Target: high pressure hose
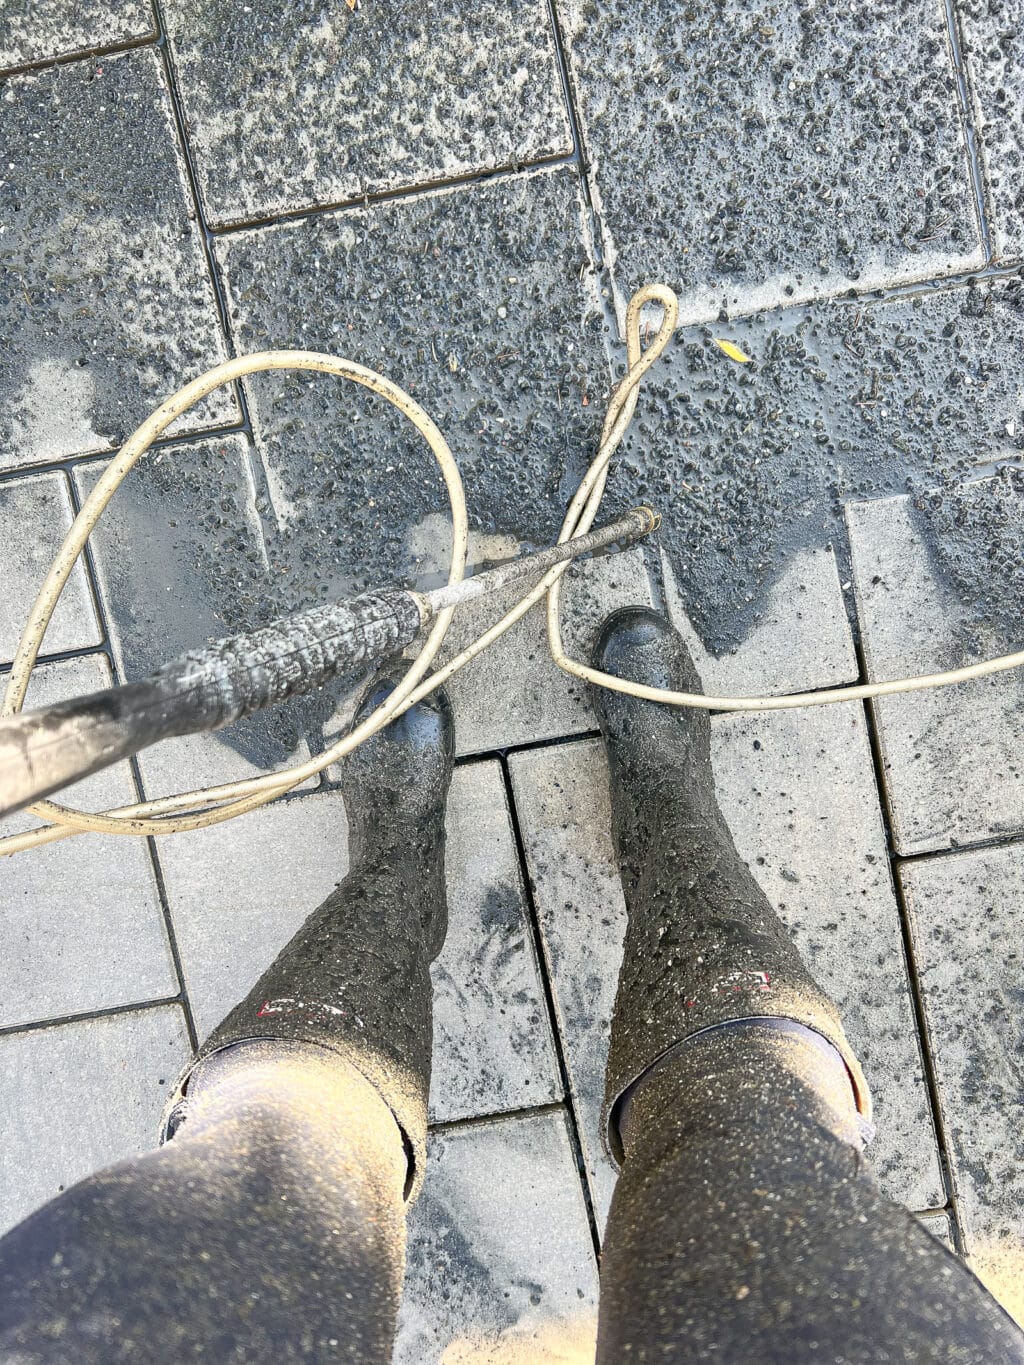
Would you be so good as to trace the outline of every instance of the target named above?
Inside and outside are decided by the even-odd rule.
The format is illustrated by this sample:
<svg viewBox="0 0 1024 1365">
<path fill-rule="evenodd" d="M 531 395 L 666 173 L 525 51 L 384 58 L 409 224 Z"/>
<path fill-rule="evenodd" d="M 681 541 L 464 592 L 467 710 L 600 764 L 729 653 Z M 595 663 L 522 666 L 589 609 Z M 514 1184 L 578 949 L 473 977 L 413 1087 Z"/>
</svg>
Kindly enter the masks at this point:
<svg viewBox="0 0 1024 1365">
<path fill-rule="evenodd" d="M 93 813 L 42 800 L 27 809 L 49 824 L 0 840 L 0 857 L 85 832 L 137 835 L 166 835 L 204 828 L 256 809 L 324 770 L 443 683 L 495 641 L 547 595 L 547 638 L 554 663 L 573 676 L 626 694 L 674 705 L 725 711 L 763 711 L 832 704 L 950 685 L 1024 665 L 1024 650 L 942 673 L 819 691 L 767 697 L 725 697 L 667 691 L 624 680 L 586 666 L 565 654 L 560 625 L 561 581 L 569 562 L 556 564 L 504 616 L 444 666 L 426 676 L 448 629 L 455 608 L 440 610 L 424 642 L 397 687 L 367 719 L 316 757 L 275 773 Z M 411 396 L 387 378 L 350 360 L 307 351 L 266 351 L 223 362 L 185 386 L 152 413 L 114 457 L 82 507 L 50 567 L 21 635 L 0 714 L 10 716 L 21 710 L 45 631 L 59 598 L 91 532 L 119 485 L 146 450 L 177 418 L 218 387 L 260 371 L 297 369 L 332 374 L 364 386 L 394 405 L 423 437 L 437 462 L 450 501 L 453 538 L 448 584 L 463 581 L 468 545 L 467 511 L 462 481 L 451 450 L 437 426 Z M 559 544 L 590 531 L 603 498 L 611 461 L 634 415 L 640 381 L 665 349 L 678 323 L 678 301 L 669 287 L 655 283 L 638 290 L 629 303 L 626 322 L 627 370 L 611 396 L 596 454 L 573 497 L 558 538 Z M 660 304 L 663 314 L 658 330 L 645 349 L 641 340 L 641 313 L 646 304 Z"/>
</svg>

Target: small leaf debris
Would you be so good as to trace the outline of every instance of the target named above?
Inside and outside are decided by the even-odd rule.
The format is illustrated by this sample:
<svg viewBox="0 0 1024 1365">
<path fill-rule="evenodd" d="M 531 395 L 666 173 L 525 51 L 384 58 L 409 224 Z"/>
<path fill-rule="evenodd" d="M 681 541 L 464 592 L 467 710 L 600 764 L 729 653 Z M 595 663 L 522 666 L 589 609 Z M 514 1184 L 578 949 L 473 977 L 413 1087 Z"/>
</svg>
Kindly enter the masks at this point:
<svg viewBox="0 0 1024 1365">
<path fill-rule="evenodd" d="M 741 348 L 731 341 L 724 339 L 714 338 L 716 344 L 725 355 L 734 361 L 743 364 L 752 362 L 752 358 L 744 352 Z"/>
</svg>

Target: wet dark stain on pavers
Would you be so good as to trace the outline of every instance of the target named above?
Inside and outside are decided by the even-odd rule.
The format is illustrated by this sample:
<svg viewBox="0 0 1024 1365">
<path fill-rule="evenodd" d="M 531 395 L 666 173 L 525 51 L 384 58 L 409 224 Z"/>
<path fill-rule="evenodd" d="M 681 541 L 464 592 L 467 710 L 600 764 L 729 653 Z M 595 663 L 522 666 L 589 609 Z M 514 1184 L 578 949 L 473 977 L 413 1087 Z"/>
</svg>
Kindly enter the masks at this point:
<svg viewBox="0 0 1024 1365">
<path fill-rule="evenodd" d="M 170 105 L 155 53 L 143 51 L 79 62 L 3 81 L 0 91 L 0 222 L 3 227 L 0 284 L 5 313 L 5 353 L 0 378 L 0 467 L 107 449 L 125 439 L 150 410 L 189 379 L 223 359 L 225 354 L 199 231 L 186 201 L 183 168 L 176 148 Z M 219 391 L 191 410 L 178 430 L 193 430 L 238 416 L 230 391 Z"/>
</svg>

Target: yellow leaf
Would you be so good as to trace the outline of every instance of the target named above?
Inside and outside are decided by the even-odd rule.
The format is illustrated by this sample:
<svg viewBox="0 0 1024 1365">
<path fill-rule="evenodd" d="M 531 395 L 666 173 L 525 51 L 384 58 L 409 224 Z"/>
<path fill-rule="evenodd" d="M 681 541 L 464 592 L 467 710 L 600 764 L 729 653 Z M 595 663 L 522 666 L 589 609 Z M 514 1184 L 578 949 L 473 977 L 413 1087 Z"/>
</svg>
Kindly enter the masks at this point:
<svg viewBox="0 0 1024 1365">
<path fill-rule="evenodd" d="M 714 338 L 716 345 L 731 359 L 739 363 L 747 363 L 751 362 L 752 358 L 733 342 L 724 339 Z"/>
</svg>

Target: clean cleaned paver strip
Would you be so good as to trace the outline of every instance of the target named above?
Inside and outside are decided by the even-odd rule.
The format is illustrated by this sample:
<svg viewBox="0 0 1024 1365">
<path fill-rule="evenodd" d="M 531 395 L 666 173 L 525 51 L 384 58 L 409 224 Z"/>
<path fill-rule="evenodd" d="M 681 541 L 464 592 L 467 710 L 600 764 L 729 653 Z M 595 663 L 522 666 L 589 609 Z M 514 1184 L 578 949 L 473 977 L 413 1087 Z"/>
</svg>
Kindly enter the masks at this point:
<svg viewBox="0 0 1024 1365">
<path fill-rule="evenodd" d="M 1024 1238 L 1024 1128 L 1021 1123 L 1024 1038 L 1021 1009 L 1024 926 L 1020 890 L 1024 876 L 1024 848 L 1020 844 L 904 863 L 900 873 L 908 908 L 940 1099 L 946 1125 L 963 1242 L 968 1263 L 1019 1320 L 1024 1314 L 1024 1281 L 1021 1276 L 1021 1248 Z"/>
<path fill-rule="evenodd" d="M 74 514 L 65 475 L 55 473 L 0 483 L 0 537 L 4 566 L 4 584 L 0 602 L 0 663 L 11 663 L 29 612 L 41 588 L 48 568 L 72 522 Z M 81 563 L 75 567 L 52 616 L 40 649 L 43 656 L 100 644 L 102 637 L 85 570 Z"/>
<path fill-rule="evenodd" d="M 1019 673 L 1009 672 L 943 689 L 878 699 L 874 702 L 896 850 L 907 855 L 1024 831 L 1024 756 L 1021 751 L 1019 721 L 1024 685 Z M 961 601 L 931 553 L 909 498 L 858 503 L 847 508 L 858 607 L 867 673 L 874 680 L 942 671 L 1020 648 L 1019 619 L 1003 621 L 980 601 Z M 981 571 L 993 563 L 978 540 L 968 546 Z M 1024 507 L 1012 506 L 1009 515 L 1024 530 Z"/>
</svg>

